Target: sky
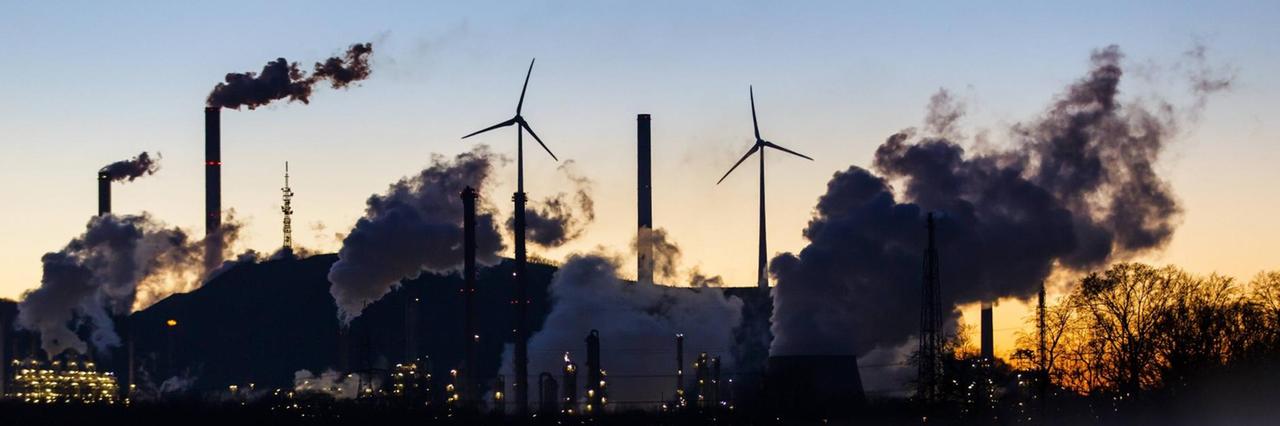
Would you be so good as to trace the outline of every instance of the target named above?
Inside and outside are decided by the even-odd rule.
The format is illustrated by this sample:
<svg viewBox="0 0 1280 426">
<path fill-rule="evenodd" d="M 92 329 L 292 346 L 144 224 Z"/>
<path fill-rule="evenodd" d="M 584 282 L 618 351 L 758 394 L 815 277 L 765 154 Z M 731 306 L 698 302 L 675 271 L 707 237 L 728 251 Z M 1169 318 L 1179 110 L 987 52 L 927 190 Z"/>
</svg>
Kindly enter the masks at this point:
<svg viewBox="0 0 1280 426">
<path fill-rule="evenodd" d="M 755 275 L 757 182 L 755 166 L 739 170 L 718 186 L 714 183 L 752 143 L 748 89 L 753 84 L 763 137 L 817 159 L 768 156 L 768 236 L 770 254 L 803 248 L 802 232 L 831 175 L 852 165 L 868 167 L 874 150 L 889 134 L 921 124 L 930 95 L 945 87 L 966 104 L 965 133 L 998 136 L 1016 123 L 1034 120 L 1063 88 L 1086 73 L 1090 51 L 1115 43 L 1126 53 L 1125 99 L 1188 100 L 1178 81 L 1178 62 L 1193 45 L 1206 45 L 1210 64 L 1234 74 L 1233 90 L 1213 96 L 1198 119 L 1184 127 L 1159 164 L 1185 211 L 1171 243 L 1139 260 L 1247 279 L 1260 270 L 1280 269 L 1274 246 L 1280 231 L 1271 219 L 1280 202 L 1280 107 L 1279 3 L 1275 2 L 931 2 L 450 2 L 207 2 L 29 2 L 2 0 L 0 7 L 0 230 L 0 297 L 15 298 L 40 284 L 40 255 L 64 246 L 96 211 L 96 172 L 102 165 L 147 151 L 163 155 L 158 174 L 114 187 L 116 213 L 147 212 L 166 223 L 202 233 L 203 100 L 227 72 L 256 71 L 277 56 L 310 65 L 357 42 L 374 42 L 373 76 L 351 90 L 317 90 L 309 105 L 278 103 L 257 110 L 225 111 L 222 116 L 223 204 L 248 224 L 241 248 L 270 252 L 281 244 L 280 190 L 284 161 L 291 162 L 295 241 L 306 247 L 335 252 L 371 195 L 429 164 L 432 154 L 452 156 L 482 142 L 500 153 L 515 154 L 510 131 L 460 141 L 461 136 L 511 116 L 528 60 L 537 57 L 523 114 L 553 151 L 594 181 L 597 219 L 581 238 L 559 249 L 533 252 L 552 259 L 598 248 L 625 255 L 635 227 L 635 114 L 653 115 L 654 223 L 667 230 L 684 251 L 685 267 L 723 276 L 730 285 L 751 285 Z M 534 200 L 572 188 L 546 154 L 531 150 L 526 157 L 527 191 Z M 512 164 L 502 169 L 490 200 L 507 213 L 516 173 Z M 1021 310 L 997 308 L 998 330 L 1016 328 Z"/>
</svg>

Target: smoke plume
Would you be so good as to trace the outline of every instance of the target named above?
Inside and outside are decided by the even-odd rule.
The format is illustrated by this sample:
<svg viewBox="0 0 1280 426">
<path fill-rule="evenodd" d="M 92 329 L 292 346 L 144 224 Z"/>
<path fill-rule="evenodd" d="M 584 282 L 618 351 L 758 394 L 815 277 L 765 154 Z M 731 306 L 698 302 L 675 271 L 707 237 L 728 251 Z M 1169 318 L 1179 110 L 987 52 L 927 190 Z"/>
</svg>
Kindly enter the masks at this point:
<svg viewBox="0 0 1280 426">
<path fill-rule="evenodd" d="M 102 350 L 120 345 L 120 339 L 113 328 L 112 315 L 123 315 L 142 309 L 171 294 L 189 291 L 201 285 L 203 271 L 199 269 L 203 242 L 191 239 L 185 231 L 167 226 L 144 214 L 139 216 L 129 215 L 107 215 L 94 217 L 89 221 L 85 233 L 75 238 L 60 251 L 48 253 L 42 257 L 43 273 L 40 287 L 26 294 L 19 305 L 18 325 L 41 334 L 42 349 L 51 357 L 69 349 L 82 354 L 87 353 L 87 345 L 75 331 L 80 326 L 86 326 L 94 346 Z M 234 238 L 236 231 L 223 236 Z"/>
<path fill-rule="evenodd" d="M 352 399 L 358 395 L 360 380 L 357 376 L 353 375 L 342 374 L 332 369 L 329 369 L 318 375 L 312 373 L 308 370 L 300 370 L 295 372 L 294 385 L 294 391 L 300 394 L 307 393 L 320 393 L 329 395 L 336 399 Z M 381 387 L 378 383 L 371 383 L 370 387 L 377 389 Z"/>
<path fill-rule="evenodd" d="M 941 264 L 942 296 L 945 306 L 1010 297 L 1029 298 L 1053 269 L 1084 270 L 1162 247 L 1170 238 L 1182 212 L 1166 181 L 1156 174 L 1156 161 L 1178 127 L 1171 106 L 1119 102 L 1121 52 L 1114 46 L 1094 52 L 1090 72 L 1059 95 L 1038 119 L 1013 126 L 1010 149 L 968 153 L 952 136 L 961 109 L 945 93 L 933 98 L 924 135 L 908 130 L 892 135 L 876 151 L 872 171 L 853 166 L 832 176 L 803 235 L 810 243 L 798 253 L 784 253 L 774 258 L 770 271 L 776 279 L 772 354 L 865 354 L 873 349 L 899 346 L 917 331 L 919 306 L 923 253 L 926 243 L 925 212 L 938 212 L 937 229 Z"/>
<path fill-rule="evenodd" d="M 307 103 L 315 85 L 327 81 L 333 89 L 344 88 L 355 82 L 366 79 L 371 73 L 369 57 L 372 53 L 372 43 L 358 43 L 349 47 L 343 57 L 333 57 L 315 64 L 314 72 L 310 75 L 300 69 L 298 62 L 291 63 L 282 57 L 267 63 L 260 72 L 228 73 L 223 82 L 217 84 L 208 96 L 207 105 L 211 107 L 238 109 L 242 106 L 252 109 L 266 105 L 276 100 L 285 99 Z"/>
<path fill-rule="evenodd" d="M 560 192 L 528 207 L 526 217 L 526 230 L 529 241 L 544 247 L 551 248 L 560 246 L 582 235 L 584 228 L 595 220 L 594 202 L 591 196 L 592 182 L 575 171 L 573 160 L 567 160 L 557 168 L 569 180 L 574 184 L 575 191 L 570 202 L 568 193 Z M 507 221 L 508 229 L 514 229 L 514 216 Z"/>
<path fill-rule="evenodd" d="M 152 175 L 159 170 L 158 156 L 154 159 L 146 152 L 142 152 L 137 156 L 130 159 L 118 161 L 110 164 L 100 169 L 99 174 L 114 182 L 119 181 L 132 181 L 137 178 L 147 175 Z"/>
<path fill-rule="evenodd" d="M 631 254 L 638 254 L 640 245 L 647 243 L 652 247 L 653 264 L 655 279 L 664 280 L 670 282 L 680 277 L 682 273 L 682 252 L 679 246 L 669 236 L 667 231 L 663 228 L 656 228 L 644 233 L 639 233 L 631 240 Z M 719 287 L 724 285 L 724 279 L 717 275 L 704 275 L 699 267 L 695 266 L 683 273 L 689 286 L 694 287 Z M 645 237 L 648 241 L 640 241 Z"/>
<path fill-rule="evenodd" d="M 404 178 L 390 186 L 385 194 L 372 196 L 368 199 L 366 212 L 346 237 L 338 254 L 339 260 L 333 264 L 329 272 L 330 290 L 338 307 L 338 316 L 345 324 L 359 316 L 365 308 L 398 286 L 401 280 L 415 278 L 424 270 L 435 273 L 448 272 L 460 267 L 463 260 L 463 205 L 459 194 L 469 185 L 484 194 L 496 163 L 506 161 L 482 145 L 450 160 L 438 155 L 433 157 L 431 165 L 416 175 Z M 505 248 L 495 218 L 495 210 L 481 196 L 476 215 L 477 260 L 482 264 L 493 264 L 499 261 L 498 253 Z"/>
<path fill-rule="evenodd" d="M 609 399 L 657 401 L 674 393 L 671 374 L 675 358 L 674 338 L 677 333 L 685 334 L 686 358 L 690 363 L 700 351 L 725 356 L 724 365 L 731 372 L 733 363 L 729 355 L 733 340 L 732 330 L 741 322 L 742 300 L 736 297 L 725 297 L 720 291 L 628 284 L 618 278 L 619 259 L 598 254 L 570 256 L 552 279 L 549 289 L 553 307 L 541 329 L 529 341 L 530 373 L 551 372 L 557 376 L 563 365 L 563 354 L 567 352 L 582 368 L 587 358 L 584 339 L 593 328 L 600 332 L 602 368 L 609 371 Z M 512 372 L 512 356 L 509 349 L 504 355 L 502 371 Z M 686 374 L 691 381 L 694 374 Z"/>
</svg>

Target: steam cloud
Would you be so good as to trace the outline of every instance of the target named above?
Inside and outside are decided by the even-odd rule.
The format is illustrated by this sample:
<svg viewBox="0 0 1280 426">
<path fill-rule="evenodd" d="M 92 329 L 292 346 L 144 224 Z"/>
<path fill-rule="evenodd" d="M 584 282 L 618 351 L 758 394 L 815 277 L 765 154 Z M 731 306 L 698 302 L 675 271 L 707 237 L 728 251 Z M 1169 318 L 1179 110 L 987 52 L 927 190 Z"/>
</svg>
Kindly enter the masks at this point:
<svg viewBox="0 0 1280 426">
<path fill-rule="evenodd" d="M 875 152 L 873 172 L 854 166 L 833 176 L 804 234 L 810 243 L 797 254 L 784 253 L 774 258 L 770 271 L 776 278 L 771 354 L 864 354 L 876 348 L 898 347 L 917 331 L 918 323 L 910 320 L 883 322 L 883 318 L 915 318 L 919 311 L 922 254 L 926 244 L 925 211 L 939 212 L 938 238 L 941 261 L 943 305 L 949 306 L 1004 297 L 1030 297 L 1055 266 L 1079 271 L 1164 246 L 1171 237 L 1181 211 L 1167 183 L 1156 174 L 1155 164 L 1167 141 L 1177 133 L 1172 105 L 1160 104 L 1153 109 L 1137 103 L 1123 104 L 1118 100 L 1122 53 L 1114 46 L 1093 52 L 1091 72 L 1059 95 L 1039 119 L 1012 127 L 1013 149 L 969 153 L 951 138 L 963 110 L 944 91 L 932 99 L 923 136 L 910 129 L 890 136 Z"/>
<path fill-rule="evenodd" d="M 87 345 L 76 333 L 74 326 L 87 326 L 93 345 L 102 350 L 120 345 L 120 338 L 115 332 L 111 314 L 122 315 L 140 310 L 171 294 L 193 290 L 202 282 L 201 262 L 203 243 L 191 239 L 185 231 L 167 226 L 145 215 L 99 215 L 91 219 L 84 234 L 75 238 L 60 251 L 48 253 L 42 257 L 43 273 L 40 287 L 26 294 L 19 305 L 18 326 L 40 333 L 42 349 L 51 357 L 70 349 L 82 354 L 87 353 Z M 232 219 L 224 238 L 235 238 L 240 225 Z"/>
<path fill-rule="evenodd" d="M 338 316 L 345 324 L 359 316 L 366 307 L 399 286 L 401 279 L 414 279 L 424 270 L 438 273 L 451 271 L 460 267 L 463 259 L 463 207 L 460 194 L 465 187 L 470 186 L 483 193 L 497 162 L 506 161 L 483 145 L 450 160 L 438 155 L 433 157 L 431 165 L 416 175 L 404 178 L 390 186 L 385 194 L 372 196 L 368 199 L 365 217 L 361 218 L 343 241 L 338 260 L 329 270 L 330 291 L 338 307 Z M 482 264 L 496 264 L 499 260 L 498 253 L 505 248 L 496 223 L 494 209 L 482 199 L 478 202 L 476 219 L 477 261 Z"/>
<path fill-rule="evenodd" d="M 582 235 L 584 228 L 595 220 L 594 202 L 591 196 L 592 181 L 578 174 L 574 169 L 574 161 L 567 160 L 557 168 L 573 183 L 575 190 L 571 202 L 568 194 L 561 192 L 527 208 L 526 221 L 526 230 L 529 241 L 544 247 L 551 248 L 560 246 Z M 508 229 L 514 229 L 514 216 L 507 221 Z"/>
<path fill-rule="evenodd" d="M 684 333 L 686 340 L 686 359 L 691 363 L 699 352 L 725 356 L 723 365 L 731 371 L 734 363 L 729 355 L 733 341 L 732 330 L 741 323 L 742 300 L 736 297 L 727 298 L 719 291 L 627 284 L 617 277 L 619 260 L 598 254 L 570 256 L 553 278 L 549 288 L 553 307 L 540 331 L 531 337 L 529 345 L 531 375 L 549 371 L 558 376 L 563 366 L 562 356 L 566 351 L 583 368 L 587 359 L 584 339 L 593 328 L 600 332 L 602 367 L 613 376 L 671 374 L 675 356 L 674 338 L 677 333 Z M 659 401 L 664 395 L 670 397 L 673 391 L 670 377 L 652 379 L 620 377 L 608 383 L 609 399 Z M 512 355 L 509 349 L 504 355 L 502 371 L 512 371 Z M 585 370 L 579 370 L 581 377 L 585 380 Z M 693 380 L 691 372 L 685 376 Z"/>
<path fill-rule="evenodd" d="M 655 228 L 646 233 L 638 233 L 633 239 L 631 245 L 632 254 L 638 254 L 639 246 L 644 243 L 640 238 L 648 238 L 647 242 L 652 248 L 653 266 L 656 279 L 669 280 L 677 279 L 681 275 L 682 252 L 680 248 L 669 236 L 665 228 Z M 716 287 L 723 286 L 724 282 L 723 278 L 717 275 L 704 275 L 698 267 L 696 265 L 685 273 L 689 287 Z"/>
<path fill-rule="evenodd" d="M 291 63 L 282 57 L 267 63 L 260 73 L 227 73 L 224 82 L 217 84 L 207 98 L 207 105 L 211 107 L 238 109 L 243 106 L 253 109 L 266 105 L 276 100 L 285 99 L 307 103 L 315 85 L 327 81 L 333 89 L 345 88 L 355 82 L 366 79 L 371 73 L 369 57 L 372 53 L 372 43 L 358 43 L 349 47 L 343 57 L 333 57 L 315 64 L 313 73 L 309 75 L 300 69 L 298 63 Z"/>
<path fill-rule="evenodd" d="M 351 399 L 357 397 L 359 390 L 359 378 L 353 375 L 346 375 L 330 369 L 318 375 L 312 373 L 308 370 L 300 370 L 295 372 L 294 389 L 296 393 L 320 393 L 327 394 L 336 399 Z M 376 389 L 382 387 L 377 383 L 371 383 L 371 387 Z"/>
<path fill-rule="evenodd" d="M 130 159 L 118 161 L 110 164 L 100 169 L 99 174 L 104 176 L 109 180 L 113 182 L 122 181 L 126 181 L 130 182 L 137 178 L 147 175 L 152 175 L 159 170 L 158 156 L 154 159 L 146 152 L 142 152 L 137 156 Z"/>
</svg>

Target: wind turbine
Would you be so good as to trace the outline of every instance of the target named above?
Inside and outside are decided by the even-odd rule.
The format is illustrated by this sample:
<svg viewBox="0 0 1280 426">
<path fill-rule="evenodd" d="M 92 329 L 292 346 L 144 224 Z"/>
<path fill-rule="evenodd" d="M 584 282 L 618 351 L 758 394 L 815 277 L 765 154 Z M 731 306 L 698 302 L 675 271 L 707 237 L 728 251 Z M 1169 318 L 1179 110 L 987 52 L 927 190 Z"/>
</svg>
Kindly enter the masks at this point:
<svg viewBox="0 0 1280 426">
<path fill-rule="evenodd" d="M 769 287 L 767 275 L 767 268 L 765 193 L 765 177 L 764 156 L 765 148 L 773 148 L 812 161 L 812 158 L 783 147 L 763 139 L 760 134 L 754 103 L 753 87 L 749 87 L 755 140 L 754 144 L 739 161 L 733 165 L 717 183 L 717 185 L 724 181 L 727 176 L 753 154 L 759 151 L 760 176 L 759 223 L 758 279 L 757 284 L 759 288 L 765 289 Z"/>
<path fill-rule="evenodd" d="M 516 287 L 515 302 L 517 313 L 516 335 L 514 352 L 516 404 L 518 413 L 524 417 L 528 412 L 528 351 L 527 344 L 528 336 L 527 311 L 529 301 L 526 278 L 527 255 L 526 250 L 526 197 L 523 184 L 523 134 L 526 130 L 554 160 L 559 161 L 521 115 L 523 104 L 535 58 L 530 64 L 517 106 L 515 117 L 467 135 L 463 139 L 500 128 L 516 125 L 517 131 L 517 191 L 513 196 L 515 207 L 514 213 L 515 243 L 515 281 Z"/>
</svg>

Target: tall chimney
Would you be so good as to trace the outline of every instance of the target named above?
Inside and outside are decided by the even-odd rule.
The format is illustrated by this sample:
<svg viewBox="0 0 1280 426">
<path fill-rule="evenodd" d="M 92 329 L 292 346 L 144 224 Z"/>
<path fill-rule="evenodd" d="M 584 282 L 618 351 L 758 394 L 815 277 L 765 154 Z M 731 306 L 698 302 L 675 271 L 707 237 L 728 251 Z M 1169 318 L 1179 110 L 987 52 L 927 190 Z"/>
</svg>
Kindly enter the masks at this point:
<svg viewBox="0 0 1280 426">
<path fill-rule="evenodd" d="M 586 339 L 587 349 L 587 383 L 588 399 L 586 413 L 593 414 L 603 409 L 603 374 L 601 366 L 599 331 L 592 329 Z"/>
<path fill-rule="evenodd" d="M 981 307 L 981 350 L 980 355 L 984 358 L 990 359 L 994 357 L 993 336 L 994 329 L 993 326 L 993 304 L 988 301 L 983 301 Z"/>
<path fill-rule="evenodd" d="M 221 219 L 220 176 L 220 107 L 205 107 L 205 129 L 206 215 L 205 219 L 206 229 L 206 242 L 205 265 L 207 271 L 215 268 L 221 264 L 223 247 L 220 232 Z"/>
<path fill-rule="evenodd" d="M 476 202 L 478 195 L 475 189 L 469 186 L 461 193 L 464 209 L 464 268 L 463 272 L 464 280 L 463 294 L 464 302 L 464 362 L 462 372 L 462 387 L 461 392 L 464 403 L 470 403 L 474 397 L 472 386 L 475 380 L 475 371 L 477 363 L 475 346 L 479 337 L 475 328 L 474 295 L 476 290 Z"/>
<path fill-rule="evenodd" d="M 638 255 L 637 284 L 653 284 L 654 263 L 651 234 L 652 230 L 651 169 L 651 151 L 650 114 L 639 114 L 637 118 L 638 162 L 638 199 L 637 203 L 638 211 L 637 251 Z"/>
<path fill-rule="evenodd" d="M 99 171 L 98 176 L 98 216 L 106 215 L 111 213 L 111 180 L 109 175 L 104 171 Z"/>
</svg>

